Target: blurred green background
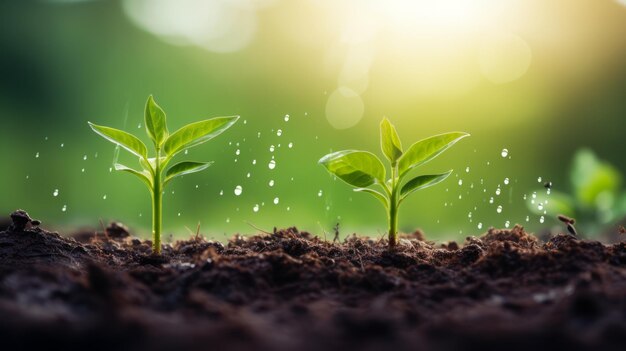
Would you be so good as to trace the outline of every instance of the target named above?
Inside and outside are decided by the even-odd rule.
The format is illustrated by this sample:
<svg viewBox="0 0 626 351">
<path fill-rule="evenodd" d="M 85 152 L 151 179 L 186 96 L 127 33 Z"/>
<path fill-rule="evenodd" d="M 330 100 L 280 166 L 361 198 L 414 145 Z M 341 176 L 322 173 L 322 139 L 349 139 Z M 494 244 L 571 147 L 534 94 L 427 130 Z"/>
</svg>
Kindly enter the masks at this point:
<svg viewBox="0 0 626 351">
<path fill-rule="evenodd" d="M 625 174 L 626 86 L 626 2 L 613 0 L 474 0 L 409 1 L 215 0 L 23 1 L 0 2 L 0 110 L 2 134 L 0 141 L 0 213 L 23 207 L 47 226 L 65 231 L 99 226 L 98 221 L 119 220 L 145 236 L 150 230 L 150 204 L 148 192 L 133 176 L 110 171 L 115 148 L 89 130 L 87 121 L 127 130 L 147 141 L 142 123 L 144 102 L 150 93 L 166 111 L 171 131 L 198 119 L 224 115 L 242 115 L 239 123 L 216 139 L 190 150 L 187 159 L 216 162 L 209 170 L 179 179 L 170 185 L 164 199 L 164 231 L 186 237 L 200 221 L 203 234 L 216 239 L 257 231 L 251 225 L 267 230 L 291 225 L 322 235 L 339 222 L 342 234 L 384 235 L 386 215 L 377 201 L 332 178 L 316 161 L 329 151 L 350 148 L 372 150 L 380 156 L 378 122 L 386 115 L 395 124 L 405 145 L 433 134 L 457 130 L 473 134 L 419 171 L 455 170 L 454 175 L 441 185 L 422 191 L 406 201 L 400 211 L 400 228 L 407 233 L 421 227 L 432 240 L 457 239 L 484 232 L 488 227 L 522 224 L 534 232 L 557 224 L 552 215 L 530 210 L 526 204 L 533 191 L 544 191 L 543 182 L 552 181 L 554 191 L 571 192 L 569 171 L 575 151 L 584 146 L 615 167 L 617 195 L 622 187 L 618 174 Z M 120 158 L 133 166 L 135 161 L 121 151 Z M 244 188 L 240 197 L 233 194 L 237 184 Z M 267 167 L 273 156 L 277 168 Z"/>
</svg>

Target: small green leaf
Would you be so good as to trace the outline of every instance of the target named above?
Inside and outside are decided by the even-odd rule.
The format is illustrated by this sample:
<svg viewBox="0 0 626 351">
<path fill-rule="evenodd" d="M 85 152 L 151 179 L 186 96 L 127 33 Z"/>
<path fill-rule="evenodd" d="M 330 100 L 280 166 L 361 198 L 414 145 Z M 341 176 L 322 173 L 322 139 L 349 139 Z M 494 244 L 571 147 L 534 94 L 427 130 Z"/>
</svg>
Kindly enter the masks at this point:
<svg viewBox="0 0 626 351">
<path fill-rule="evenodd" d="M 174 178 L 188 174 L 199 172 L 209 167 L 213 162 L 200 162 L 184 161 L 174 165 L 167 170 L 165 180 L 164 182 L 167 183 Z"/>
<path fill-rule="evenodd" d="M 595 154 L 589 149 L 581 149 L 576 154 L 574 158 L 574 163 L 570 175 L 575 194 L 577 201 L 585 207 L 590 208 L 598 207 L 599 201 L 601 196 L 616 196 L 621 185 L 622 178 L 618 170 L 610 164 L 597 158 Z"/>
<path fill-rule="evenodd" d="M 405 183 L 401 190 L 401 198 L 404 198 L 415 191 L 429 187 L 441 182 L 447 178 L 451 174 L 452 170 L 444 173 L 431 175 L 424 175 L 418 176 Z"/>
<path fill-rule="evenodd" d="M 114 167 L 116 171 L 124 171 L 132 174 L 136 176 L 143 182 L 148 186 L 148 188 L 152 190 L 152 181 L 150 177 L 150 173 L 146 171 L 141 172 L 118 163 L 117 162 L 114 166 Z"/>
<path fill-rule="evenodd" d="M 395 128 L 386 117 L 381 121 L 380 128 L 380 138 L 381 146 L 383 153 L 393 166 L 402 155 L 402 146 L 399 137 Z"/>
<path fill-rule="evenodd" d="M 169 134 L 166 124 L 166 117 L 165 113 L 160 106 L 156 104 L 152 95 L 150 95 L 146 103 L 144 116 L 146 129 L 148 135 L 153 141 L 157 149 L 158 149 L 167 138 Z"/>
<path fill-rule="evenodd" d="M 469 134 L 462 132 L 451 132 L 430 137 L 414 143 L 399 159 L 398 164 L 400 177 L 404 176 L 408 171 L 417 166 L 425 163 L 434 158 L 463 138 L 469 136 Z"/>
<path fill-rule="evenodd" d="M 375 183 L 384 184 L 385 180 L 385 169 L 381 161 L 373 154 L 369 152 L 352 150 L 346 150 L 329 154 L 320 159 L 319 163 L 323 165 L 327 170 L 349 184 L 358 187 L 366 187 Z"/>
<path fill-rule="evenodd" d="M 356 192 L 363 192 L 368 193 L 372 195 L 382 202 L 386 209 L 388 206 L 388 201 L 386 197 L 381 193 L 373 189 L 367 188 L 357 188 L 353 190 Z"/>
<path fill-rule="evenodd" d="M 124 131 L 109 127 L 96 125 L 90 122 L 87 122 L 93 131 L 111 142 L 120 146 L 132 153 L 140 157 L 145 158 L 147 157 L 147 149 L 143 142 L 136 137 Z"/>
<path fill-rule="evenodd" d="M 239 118 L 239 116 L 232 116 L 230 117 L 219 117 L 198 122 L 187 125 L 178 130 L 168 137 L 163 146 L 165 153 L 170 157 L 183 150 L 203 143 L 217 136 L 232 126 Z"/>
</svg>

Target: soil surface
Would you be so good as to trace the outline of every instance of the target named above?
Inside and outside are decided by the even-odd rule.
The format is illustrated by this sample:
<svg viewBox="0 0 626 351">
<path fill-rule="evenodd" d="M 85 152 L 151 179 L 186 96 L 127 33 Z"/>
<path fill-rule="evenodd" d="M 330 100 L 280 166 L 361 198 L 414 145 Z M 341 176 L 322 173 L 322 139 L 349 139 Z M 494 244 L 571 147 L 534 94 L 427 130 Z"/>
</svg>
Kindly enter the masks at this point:
<svg viewBox="0 0 626 351">
<path fill-rule="evenodd" d="M 4 350 L 26 349 L 101 350 L 404 350 L 624 350 L 626 343 L 626 243 L 607 245 L 562 234 L 542 243 L 519 227 L 508 230 L 491 230 L 480 238 L 468 238 L 464 244 L 435 245 L 414 237 L 404 237 L 397 248 L 389 251 L 384 241 L 355 237 L 334 244 L 293 228 L 253 237 L 235 237 L 225 245 L 195 237 L 163 248 L 163 257 L 151 256 L 150 242 L 134 239 L 122 225 L 112 225 L 103 233 L 85 233 L 68 239 L 23 221 L 0 233 L 0 348 Z"/>
</svg>

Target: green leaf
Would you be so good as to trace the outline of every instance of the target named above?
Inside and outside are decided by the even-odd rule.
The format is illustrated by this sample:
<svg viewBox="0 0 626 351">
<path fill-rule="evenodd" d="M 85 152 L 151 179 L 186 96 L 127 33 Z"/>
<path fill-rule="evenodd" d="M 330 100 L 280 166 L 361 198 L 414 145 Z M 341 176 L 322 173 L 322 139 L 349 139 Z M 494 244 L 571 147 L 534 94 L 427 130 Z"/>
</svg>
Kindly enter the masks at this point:
<svg viewBox="0 0 626 351">
<path fill-rule="evenodd" d="M 136 137 L 124 131 L 109 127 L 96 125 L 90 122 L 87 122 L 93 131 L 111 142 L 120 146 L 132 153 L 140 157 L 145 158 L 147 157 L 147 149 L 143 142 Z"/>
<path fill-rule="evenodd" d="M 146 129 L 147 133 L 154 143 L 157 148 L 159 148 L 169 135 L 166 124 L 166 117 L 165 113 L 160 106 L 156 104 L 152 95 L 150 95 L 146 103 L 144 116 Z"/>
<path fill-rule="evenodd" d="M 385 180 L 385 169 L 382 163 L 374 154 L 364 151 L 346 150 L 329 154 L 320 159 L 319 163 L 323 165 L 327 170 L 349 184 L 358 187 L 366 187 L 375 183 L 384 184 Z"/>
<path fill-rule="evenodd" d="M 462 132 L 451 132 L 430 137 L 414 143 L 399 159 L 398 164 L 400 177 L 404 176 L 408 171 L 415 167 L 425 163 L 434 158 L 463 138 L 469 136 L 469 134 Z"/>
<path fill-rule="evenodd" d="M 595 208 L 599 207 L 601 197 L 616 196 L 622 182 L 622 178 L 620 174 L 611 164 L 599 160 L 591 150 L 585 149 L 581 149 L 576 154 L 574 158 L 574 162 L 570 176 L 576 198 L 579 203 L 585 207 L 590 208 Z"/>
<path fill-rule="evenodd" d="M 404 198 L 415 191 L 429 187 L 439 183 L 446 179 L 452 172 L 452 170 L 441 174 L 425 175 L 418 176 L 405 183 L 401 190 L 401 198 Z"/>
<path fill-rule="evenodd" d="M 386 209 L 388 206 L 388 201 L 386 197 L 381 193 L 373 189 L 367 188 L 357 188 L 353 190 L 356 192 L 363 192 L 368 193 L 372 195 L 382 202 Z"/>
<path fill-rule="evenodd" d="M 143 182 L 147 185 L 149 189 L 152 189 L 152 181 L 150 177 L 150 173 L 146 171 L 141 172 L 118 163 L 117 162 L 114 166 L 114 167 L 116 171 L 122 171 L 130 173 L 136 176 Z"/>
<path fill-rule="evenodd" d="M 402 146 L 399 137 L 395 128 L 386 117 L 381 121 L 380 128 L 380 138 L 381 146 L 383 153 L 388 160 L 394 165 L 401 156 L 402 154 Z"/>
<path fill-rule="evenodd" d="M 239 116 L 231 116 L 229 117 L 219 117 L 198 122 L 192 123 L 183 127 L 168 137 L 163 146 L 165 153 L 170 157 L 183 150 L 203 143 L 217 136 L 232 126 L 239 118 Z"/>
<path fill-rule="evenodd" d="M 174 165 L 167 170 L 165 180 L 164 182 L 167 183 L 174 178 L 188 174 L 199 172 L 209 167 L 213 162 L 200 162 L 184 161 Z"/>
</svg>

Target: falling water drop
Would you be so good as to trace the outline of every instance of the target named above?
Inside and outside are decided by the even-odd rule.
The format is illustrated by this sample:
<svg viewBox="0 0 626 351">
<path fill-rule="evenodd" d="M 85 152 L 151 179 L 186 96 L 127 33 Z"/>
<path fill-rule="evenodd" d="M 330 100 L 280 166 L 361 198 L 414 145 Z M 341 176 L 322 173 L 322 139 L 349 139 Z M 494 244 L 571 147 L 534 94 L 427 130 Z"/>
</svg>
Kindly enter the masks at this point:
<svg viewBox="0 0 626 351">
<path fill-rule="evenodd" d="M 55 197 L 59 195 L 59 190 L 57 189 L 56 188 L 53 192 L 53 196 Z"/>
<path fill-rule="evenodd" d="M 275 146 L 273 145 L 271 145 L 269 149 L 270 152 L 274 152 L 275 150 Z"/>
<path fill-rule="evenodd" d="M 38 151 L 35 156 L 35 158 L 39 158 L 39 154 L 40 155 Z"/>
<path fill-rule="evenodd" d="M 286 114 L 284 117 L 284 121 L 287 122 L 288 122 L 290 118 L 289 114 Z"/>
<path fill-rule="evenodd" d="M 501 155 L 504 159 L 505 158 L 507 157 L 509 152 L 508 149 L 504 148 L 503 150 L 502 148 Z"/>
<path fill-rule="evenodd" d="M 500 204 L 499 206 L 498 206 L 496 211 L 498 212 L 496 213 L 502 213 L 503 208 L 502 207 Z"/>
<path fill-rule="evenodd" d="M 288 147 L 288 148 L 292 148 L 293 146 L 293 142 L 289 142 Z"/>
<path fill-rule="evenodd" d="M 278 129 L 276 134 L 279 138 L 282 134 L 282 130 L 280 129 Z"/>
<path fill-rule="evenodd" d="M 268 165 L 269 169 L 271 170 L 275 169 L 276 165 L 276 164 L 275 160 L 271 160 Z"/>
<path fill-rule="evenodd" d="M 61 210 L 62 212 L 66 212 L 67 210 L 67 205 L 63 205 L 62 209 Z"/>
<path fill-rule="evenodd" d="M 544 216 L 541 216 L 539 220 L 540 223 L 544 223 L 545 219 Z"/>
<path fill-rule="evenodd" d="M 505 223 L 505 228 L 509 228 L 510 224 L 510 221 L 507 220 Z"/>
<path fill-rule="evenodd" d="M 279 202 L 279 198 L 277 196 L 276 198 L 274 198 L 273 202 L 276 206 Z"/>
<path fill-rule="evenodd" d="M 510 181 L 509 182 L 509 178 L 508 177 L 504 179 L 504 184 L 507 185 L 508 185 Z"/>
<path fill-rule="evenodd" d="M 257 204 L 255 204 L 253 208 L 254 213 L 255 212 L 258 212 L 259 210 L 259 205 Z"/>
<path fill-rule="evenodd" d="M 463 183 L 462 179 L 459 179 L 458 184 L 460 187 Z"/>
<path fill-rule="evenodd" d="M 237 149 L 235 153 L 238 157 L 240 154 L 240 149 Z"/>
<path fill-rule="evenodd" d="M 234 190 L 234 194 L 237 196 L 241 195 L 242 193 L 242 186 L 238 185 L 237 185 Z"/>
<path fill-rule="evenodd" d="M 275 182 L 273 181 L 275 180 L 270 180 L 268 185 L 270 186 L 268 187 L 273 187 Z"/>
<path fill-rule="evenodd" d="M 479 230 L 482 229 L 483 225 L 482 222 L 479 222 L 477 226 L 477 227 Z"/>
<path fill-rule="evenodd" d="M 470 168 L 468 165 L 465 170 L 466 173 L 469 173 L 470 172 Z"/>
<path fill-rule="evenodd" d="M 317 194 L 318 197 L 321 197 L 323 195 L 323 191 L 320 189 Z"/>
<path fill-rule="evenodd" d="M 84 155 L 83 158 L 83 160 L 87 160 L 87 155 Z"/>
<path fill-rule="evenodd" d="M 107 195 L 105 195 L 107 194 L 103 195 L 102 199 L 105 200 L 107 199 Z"/>
</svg>

